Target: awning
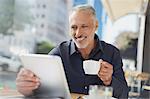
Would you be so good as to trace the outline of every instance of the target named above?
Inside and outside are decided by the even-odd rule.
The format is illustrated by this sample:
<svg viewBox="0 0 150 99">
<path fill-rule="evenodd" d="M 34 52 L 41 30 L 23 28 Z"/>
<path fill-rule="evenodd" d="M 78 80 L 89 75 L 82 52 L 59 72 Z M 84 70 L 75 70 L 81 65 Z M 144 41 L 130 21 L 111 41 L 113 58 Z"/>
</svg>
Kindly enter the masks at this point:
<svg viewBox="0 0 150 99">
<path fill-rule="evenodd" d="M 146 11 L 146 10 L 148 3 L 149 0 L 101 0 L 102 3 L 108 15 L 112 21 L 114 21 L 123 16 L 131 13 L 136 13 L 138 14 L 147 12 Z"/>
</svg>

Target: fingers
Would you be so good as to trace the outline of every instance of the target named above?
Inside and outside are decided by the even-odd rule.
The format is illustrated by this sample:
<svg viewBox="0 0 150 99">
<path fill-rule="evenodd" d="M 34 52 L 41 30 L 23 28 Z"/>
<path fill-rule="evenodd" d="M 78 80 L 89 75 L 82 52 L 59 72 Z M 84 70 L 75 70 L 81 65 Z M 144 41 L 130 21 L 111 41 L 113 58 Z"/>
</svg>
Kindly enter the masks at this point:
<svg viewBox="0 0 150 99">
<path fill-rule="evenodd" d="M 16 80 L 16 84 L 18 91 L 23 93 L 24 94 L 28 92 L 31 92 L 36 89 L 40 86 L 40 79 L 32 72 L 31 71 L 24 68 L 22 69 L 21 69 L 17 76 Z"/>
<path fill-rule="evenodd" d="M 99 60 L 100 62 L 101 67 L 98 73 L 98 77 L 104 82 L 105 82 L 111 79 L 112 77 L 113 70 L 113 66 L 107 62 L 102 60 Z"/>
<path fill-rule="evenodd" d="M 35 74 L 29 70 L 28 70 L 24 68 L 22 68 L 18 74 L 16 80 L 17 81 L 28 81 L 33 82 L 31 81 L 35 82 L 39 82 L 41 80 L 36 76 L 35 75 Z"/>
<path fill-rule="evenodd" d="M 21 82 L 16 83 L 16 85 L 22 88 L 31 87 L 35 87 L 35 88 L 39 86 L 41 84 L 39 82 L 35 83 L 37 82 L 27 82 L 23 81 L 25 82 L 21 81 L 23 82 L 19 81 Z"/>
<path fill-rule="evenodd" d="M 38 86 L 32 86 L 30 87 L 20 87 L 17 89 L 21 92 L 25 92 L 24 93 L 28 92 L 32 92 L 34 90 L 38 88 Z"/>
<path fill-rule="evenodd" d="M 35 82 L 39 82 L 40 80 L 40 79 L 34 76 L 33 77 L 23 76 L 18 76 L 16 79 L 17 82 L 22 82 L 20 81 L 24 82 L 22 81 Z"/>
<path fill-rule="evenodd" d="M 26 96 L 32 95 L 33 94 L 33 90 L 37 89 L 39 86 L 29 86 L 31 87 L 27 86 L 29 87 L 25 86 L 21 86 L 20 88 L 17 84 L 17 90 L 21 93 Z M 26 84 L 28 84 L 27 82 Z"/>
<path fill-rule="evenodd" d="M 103 68 L 107 68 L 105 69 L 109 68 L 107 69 L 112 69 L 113 67 L 111 64 L 105 61 L 101 61 L 101 67 Z"/>
<path fill-rule="evenodd" d="M 109 77 L 98 75 L 99 78 L 104 82 L 108 81 L 109 79 Z"/>
<path fill-rule="evenodd" d="M 107 73 L 112 73 L 113 69 L 113 66 L 109 63 L 105 61 L 101 61 L 101 65 L 100 72 Z"/>
<path fill-rule="evenodd" d="M 18 91 L 24 93 L 31 92 L 36 89 L 40 86 L 40 83 L 36 82 L 30 82 L 24 81 L 20 81 L 16 83 L 16 84 Z"/>
<path fill-rule="evenodd" d="M 99 72 L 98 74 L 99 78 L 103 81 L 107 81 L 111 76 L 111 75 L 107 73 Z"/>
<path fill-rule="evenodd" d="M 26 76 L 33 77 L 34 75 L 34 73 L 29 70 L 28 70 L 24 68 L 22 68 L 18 74 L 18 76 Z"/>
</svg>

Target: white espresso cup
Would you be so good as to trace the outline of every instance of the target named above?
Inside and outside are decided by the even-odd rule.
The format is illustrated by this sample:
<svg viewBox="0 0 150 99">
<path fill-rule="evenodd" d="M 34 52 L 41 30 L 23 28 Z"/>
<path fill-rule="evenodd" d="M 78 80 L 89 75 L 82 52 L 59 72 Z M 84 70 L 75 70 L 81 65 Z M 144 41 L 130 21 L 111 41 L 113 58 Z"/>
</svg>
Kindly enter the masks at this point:
<svg viewBox="0 0 150 99">
<path fill-rule="evenodd" d="M 85 74 L 93 75 L 97 75 L 100 69 L 100 61 L 92 60 L 86 60 L 84 61 L 83 62 L 83 67 Z"/>
</svg>

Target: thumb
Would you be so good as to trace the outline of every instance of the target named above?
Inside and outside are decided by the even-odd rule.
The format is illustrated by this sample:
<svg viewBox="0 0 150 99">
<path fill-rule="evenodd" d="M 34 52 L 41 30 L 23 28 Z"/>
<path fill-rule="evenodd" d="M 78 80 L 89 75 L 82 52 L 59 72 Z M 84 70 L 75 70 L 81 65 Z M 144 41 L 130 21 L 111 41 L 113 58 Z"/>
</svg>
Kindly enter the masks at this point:
<svg viewBox="0 0 150 99">
<path fill-rule="evenodd" d="M 99 59 L 99 60 L 100 65 L 103 61 L 102 59 Z"/>
</svg>

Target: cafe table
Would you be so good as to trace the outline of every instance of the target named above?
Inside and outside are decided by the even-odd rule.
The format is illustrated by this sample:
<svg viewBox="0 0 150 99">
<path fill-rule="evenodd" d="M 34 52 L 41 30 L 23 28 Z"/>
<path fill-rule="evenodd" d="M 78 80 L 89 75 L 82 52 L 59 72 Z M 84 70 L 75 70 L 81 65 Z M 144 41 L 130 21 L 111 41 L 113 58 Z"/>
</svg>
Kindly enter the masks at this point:
<svg viewBox="0 0 150 99">
<path fill-rule="evenodd" d="M 0 90 L 0 99 L 43 99 L 43 98 L 38 98 L 36 97 L 37 98 L 33 97 L 29 98 L 28 96 L 28 98 L 23 96 L 23 95 L 18 92 L 17 90 L 6 89 L 4 90 Z M 88 99 L 90 98 L 86 98 L 90 96 L 82 94 L 75 93 L 71 93 L 71 99 Z M 61 99 L 59 98 L 50 98 L 51 99 Z M 108 99 L 117 99 L 112 97 L 110 98 Z M 44 99 L 48 99 L 50 99 L 48 98 L 50 97 L 45 98 L 45 96 Z"/>
<path fill-rule="evenodd" d="M 32 98 L 26 98 L 16 90 L 12 90 L 8 89 L 10 90 L 0 90 L 0 99 L 34 99 Z M 74 99 L 84 99 L 81 97 L 85 95 L 84 94 L 72 93 L 71 94 L 71 98 Z M 57 98 L 56 97 L 56 99 L 57 99 Z"/>
</svg>

